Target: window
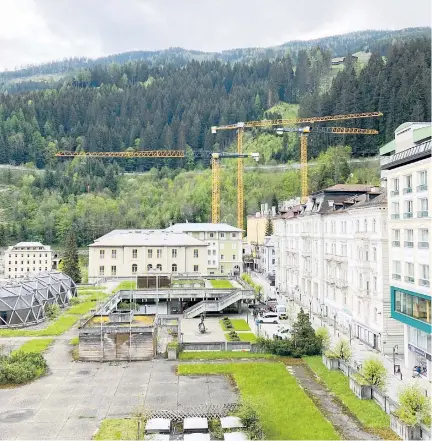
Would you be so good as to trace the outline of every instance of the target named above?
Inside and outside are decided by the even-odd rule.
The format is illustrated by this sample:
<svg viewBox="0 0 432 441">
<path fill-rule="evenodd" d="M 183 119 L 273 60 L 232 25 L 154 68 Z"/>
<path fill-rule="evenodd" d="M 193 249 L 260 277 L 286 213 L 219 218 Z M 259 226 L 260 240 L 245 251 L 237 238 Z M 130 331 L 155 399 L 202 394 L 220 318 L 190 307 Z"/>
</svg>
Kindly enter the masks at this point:
<svg viewBox="0 0 432 441">
<path fill-rule="evenodd" d="M 423 229 L 419 229 L 419 238 L 418 247 L 421 248 L 429 248 L 429 233 L 428 229 L 422 228 Z"/>
<path fill-rule="evenodd" d="M 399 179 L 397 178 L 393 179 L 392 180 L 392 184 L 391 196 L 394 196 L 399 194 Z"/>
<path fill-rule="evenodd" d="M 235 262 L 236 258 L 236 256 L 237 255 L 233 254 L 232 258 Z"/>
<path fill-rule="evenodd" d="M 412 200 L 409 200 L 405 201 L 405 207 L 404 218 L 412 218 L 413 216 L 413 202 Z"/>
<path fill-rule="evenodd" d="M 137 249 L 133 249 L 132 252 L 132 258 L 135 259 L 137 258 Z"/>
<path fill-rule="evenodd" d="M 404 194 L 411 193 L 412 191 L 412 175 L 408 175 L 404 177 L 404 187 L 403 192 Z"/>
<path fill-rule="evenodd" d="M 368 228 L 368 223 L 366 219 L 364 221 L 364 231 L 367 232 Z"/>
<path fill-rule="evenodd" d="M 237 237 L 237 233 L 232 233 L 231 237 L 234 239 L 238 238 Z"/>
<path fill-rule="evenodd" d="M 113 259 L 116 259 L 117 255 L 117 251 L 116 250 L 112 250 L 111 255 Z"/>
<path fill-rule="evenodd" d="M 427 217 L 428 215 L 428 199 L 426 198 L 422 198 L 418 200 L 418 204 L 419 210 L 417 213 L 417 217 Z"/>
<path fill-rule="evenodd" d="M 212 232 L 210 232 L 209 235 L 210 238 L 213 238 L 214 237 L 214 233 Z"/>
<path fill-rule="evenodd" d="M 162 265 L 161 264 L 157 264 L 156 267 L 157 270 L 162 271 Z"/>
<path fill-rule="evenodd" d="M 172 258 L 177 258 L 177 249 L 172 249 Z"/>
<path fill-rule="evenodd" d="M 194 249 L 193 254 L 194 254 L 194 258 L 198 258 L 198 249 Z"/>
<path fill-rule="evenodd" d="M 225 233 L 221 232 L 220 234 L 220 238 L 223 239 L 225 238 Z"/>
<path fill-rule="evenodd" d="M 212 250 L 208 249 L 208 255 L 210 256 L 212 252 Z"/>
<path fill-rule="evenodd" d="M 376 232 L 376 221 L 377 220 L 373 219 L 372 224 L 372 231 L 375 232 Z"/>
<path fill-rule="evenodd" d="M 429 287 L 430 285 L 430 272 L 429 265 L 421 264 L 419 266 L 419 283 L 421 286 L 425 286 Z"/>
<path fill-rule="evenodd" d="M 177 272 L 177 264 L 173 263 L 175 264 L 172 264 L 172 272 L 175 273 Z"/>
<path fill-rule="evenodd" d="M 208 265 L 211 265 L 211 260 L 208 260 Z"/>
<path fill-rule="evenodd" d="M 114 276 L 116 275 L 116 266 L 114 265 L 115 266 L 111 266 L 111 275 Z"/>
<path fill-rule="evenodd" d="M 199 266 L 198 265 L 194 265 L 193 269 L 194 267 L 194 272 L 198 272 L 199 268 Z"/>
<path fill-rule="evenodd" d="M 152 258 L 153 252 L 153 250 L 151 249 L 146 250 L 148 251 L 147 255 L 148 253 L 148 258 Z"/>
<path fill-rule="evenodd" d="M 225 255 L 221 254 L 220 259 L 223 260 L 224 260 L 224 256 Z"/>
<path fill-rule="evenodd" d="M 162 258 L 162 249 L 157 249 L 157 258 Z"/>
<path fill-rule="evenodd" d="M 377 277 L 374 276 L 373 279 L 373 283 L 375 293 L 377 290 Z"/>
<path fill-rule="evenodd" d="M 99 276 L 104 276 L 104 266 L 100 266 L 99 269 Z"/>
<path fill-rule="evenodd" d="M 100 259 L 104 259 L 105 254 L 105 250 L 100 250 L 99 255 L 100 255 Z"/>
<path fill-rule="evenodd" d="M 377 260 L 377 251 L 376 247 L 373 247 L 373 261 L 376 262 Z"/>
<path fill-rule="evenodd" d="M 217 255 L 216 254 L 216 250 L 213 250 L 213 256 Z"/>
<path fill-rule="evenodd" d="M 405 231 L 405 239 L 404 246 L 410 248 L 411 248 L 414 246 L 413 231 L 412 229 L 408 229 L 406 230 Z"/>
<path fill-rule="evenodd" d="M 409 316 L 415 318 L 419 320 L 427 323 L 431 323 L 431 300 L 420 297 L 403 292 L 404 291 L 395 290 L 394 294 L 395 298 L 395 311 Z"/>
<path fill-rule="evenodd" d="M 147 267 L 147 271 L 150 271 L 152 268 L 152 264 L 148 264 Z"/>
<path fill-rule="evenodd" d="M 393 219 L 398 219 L 400 215 L 399 210 L 399 202 L 392 202 L 392 206 L 391 217 Z"/>
<path fill-rule="evenodd" d="M 224 274 L 224 266 L 222 265 L 221 264 L 220 269 L 221 274 Z"/>
<path fill-rule="evenodd" d="M 412 283 L 414 283 L 414 264 L 411 262 L 406 262 L 405 265 L 405 282 Z"/>
<path fill-rule="evenodd" d="M 418 172 L 418 182 L 417 191 L 419 192 L 427 190 L 427 171 L 425 170 L 423 171 Z"/>
<path fill-rule="evenodd" d="M 393 260 L 392 263 L 392 269 L 393 271 L 392 278 L 396 280 L 400 280 L 401 278 L 401 262 L 396 260 Z"/>
<path fill-rule="evenodd" d="M 137 272 L 137 266 L 138 265 L 134 264 L 132 266 L 132 274 L 136 274 Z"/>
<path fill-rule="evenodd" d="M 399 247 L 400 245 L 400 230 L 398 229 L 393 229 L 392 232 L 393 239 L 392 242 L 392 246 L 395 247 Z"/>
</svg>

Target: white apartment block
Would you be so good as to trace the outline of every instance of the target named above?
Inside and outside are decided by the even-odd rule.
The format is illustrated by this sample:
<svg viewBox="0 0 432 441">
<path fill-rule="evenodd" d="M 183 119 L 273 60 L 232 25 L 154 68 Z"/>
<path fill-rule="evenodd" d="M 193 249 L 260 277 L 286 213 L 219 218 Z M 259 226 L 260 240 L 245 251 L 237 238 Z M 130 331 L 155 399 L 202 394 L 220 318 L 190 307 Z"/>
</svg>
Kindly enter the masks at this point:
<svg viewBox="0 0 432 441">
<path fill-rule="evenodd" d="M 431 293 L 430 282 L 432 266 L 430 248 L 432 237 L 431 209 L 430 204 L 432 181 L 431 141 L 432 128 L 431 123 L 404 123 L 395 132 L 395 139 L 380 150 L 381 160 L 382 178 L 386 180 L 388 196 L 388 222 L 390 249 L 387 265 L 390 269 L 390 284 L 388 293 L 391 301 L 391 316 L 404 327 L 404 341 L 398 352 L 404 352 L 406 367 L 420 366 L 422 375 L 430 380 L 432 379 L 431 303 Z"/>
<path fill-rule="evenodd" d="M 243 249 L 242 230 L 224 223 L 215 224 L 209 223 L 179 223 L 169 227 L 164 231 L 173 232 L 181 232 L 206 243 L 208 247 L 207 252 L 207 259 L 206 266 L 208 270 L 207 274 L 212 275 L 239 275 L 243 267 Z"/>
<path fill-rule="evenodd" d="M 122 278 L 153 274 L 155 272 L 178 274 L 207 274 L 207 244 L 184 233 L 177 233 L 158 230 L 115 230 L 98 239 L 89 246 L 89 267 L 88 274 L 90 283 L 105 278 L 118 277 Z"/>
<path fill-rule="evenodd" d="M 275 244 L 275 240 L 274 236 L 265 236 L 264 241 L 262 245 L 256 247 L 258 255 L 256 261 L 257 266 L 256 270 L 266 275 L 275 275 L 276 261 Z"/>
<path fill-rule="evenodd" d="M 11 279 L 29 277 L 39 273 L 51 270 L 52 266 L 52 251 L 49 246 L 46 246 L 39 242 L 21 242 L 13 246 L 8 247 L 4 255 L 4 268 L 5 278 Z"/>
<path fill-rule="evenodd" d="M 394 344 L 402 341 L 403 330 L 390 316 L 390 303 L 388 295 L 388 272 L 386 268 L 386 262 L 388 250 L 386 201 L 382 190 L 362 185 L 337 185 L 311 195 L 306 205 L 298 205 L 294 200 L 292 206 L 274 222 L 277 247 L 276 285 L 281 292 L 302 305 L 306 309 L 321 316 L 323 321 L 360 339 L 368 345 L 386 353 L 391 353 Z"/>
</svg>

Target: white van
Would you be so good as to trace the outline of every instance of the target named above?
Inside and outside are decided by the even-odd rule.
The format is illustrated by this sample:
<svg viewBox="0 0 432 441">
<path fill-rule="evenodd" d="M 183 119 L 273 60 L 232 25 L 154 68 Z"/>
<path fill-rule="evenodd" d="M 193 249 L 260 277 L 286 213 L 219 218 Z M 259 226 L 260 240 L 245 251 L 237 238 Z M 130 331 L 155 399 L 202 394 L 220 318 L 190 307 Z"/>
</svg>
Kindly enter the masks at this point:
<svg viewBox="0 0 432 441">
<path fill-rule="evenodd" d="M 273 313 L 266 313 L 261 317 L 258 320 L 259 323 L 271 323 L 278 324 L 279 322 L 278 315 L 279 314 L 271 312 Z"/>
</svg>

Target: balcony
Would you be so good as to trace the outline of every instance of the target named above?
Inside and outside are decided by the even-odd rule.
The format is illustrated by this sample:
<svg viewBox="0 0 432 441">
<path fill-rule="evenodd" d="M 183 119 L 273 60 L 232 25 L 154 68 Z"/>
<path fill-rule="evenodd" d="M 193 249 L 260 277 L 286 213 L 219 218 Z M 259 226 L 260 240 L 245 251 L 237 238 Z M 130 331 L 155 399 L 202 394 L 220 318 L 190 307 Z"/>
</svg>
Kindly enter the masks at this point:
<svg viewBox="0 0 432 441">
<path fill-rule="evenodd" d="M 394 240 L 393 242 L 392 240 L 392 246 L 395 247 L 400 247 L 400 241 L 398 241 Z"/>
<path fill-rule="evenodd" d="M 414 246 L 414 242 L 410 241 L 405 241 L 404 243 L 404 247 L 409 248 L 413 248 Z"/>
<path fill-rule="evenodd" d="M 347 256 L 343 255 L 335 255 L 334 257 L 333 255 L 333 260 L 341 262 L 347 262 Z"/>
<path fill-rule="evenodd" d="M 427 279 L 419 279 L 418 282 L 420 286 L 422 286 L 429 287 L 430 285 L 430 281 Z"/>
<path fill-rule="evenodd" d="M 401 280 L 401 275 L 399 274 L 393 273 L 392 275 L 392 279 L 397 280 Z"/>
<path fill-rule="evenodd" d="M 399 194 L 399 190 L 393 190 L 390 192 L 390 196 L 398 196 Z"/>
<path fill-rule="evenodd" d="M 407 212 L 403 214 L 403 217 L 404 219 L 413 218 L 413 212 Z"/>
<path fill-rule="evenodd" d="M 410 283 L 414 283 L 414 277 L 409 276 L 405 276 L 404 280 L 406 281 L 404 282 Z"/>
<path fill-rule="evenodd" d="M 426 158 L 431 156 L 432 144 L 430 140 L 427 141 L 400 152 L 394 154 L 390 156 L 381 156 L 381 169 L 387 170 L 417 161 L 421 159 Z"/>
<path fill-rule="evenodd" d="M 346 288 L 348 287 L 348 283 L 347 280 L 341 279 L 337 279 L 336 282 L 336 286 L 339 288 Z"/>
<path fill-rule="evenodd" d="M 400 218 L 400 214 L 398 213 L 394 213 L 392 214 L 391 215 L 391 219 L 398 219 Z"/>
<path fill-rule="evenodd" d="M 428 217 L 428 211 L 426 210 L 421 210 L 423 211 L 418 211 L 417 214 L 417 218 L 421 218 Z"/>
<path fill-rule="evenodd" d="M 429 242 L 418 242 L 418 248 L 421 249 L 428 249 L 429 247 Z"/>
<path fill-rule="evenodd" d="M 419 192 L 426 191 L 428 187 L 427 184 L 422 184 L 418 186 L 417 187 L 417 192 Z"/>
<path fill-rule="evenodd" d="M 412 193 L 412 188 L 410 187 L 405 188 L 403 190 L 403 194 L 407 194 Z"/>
</svg>

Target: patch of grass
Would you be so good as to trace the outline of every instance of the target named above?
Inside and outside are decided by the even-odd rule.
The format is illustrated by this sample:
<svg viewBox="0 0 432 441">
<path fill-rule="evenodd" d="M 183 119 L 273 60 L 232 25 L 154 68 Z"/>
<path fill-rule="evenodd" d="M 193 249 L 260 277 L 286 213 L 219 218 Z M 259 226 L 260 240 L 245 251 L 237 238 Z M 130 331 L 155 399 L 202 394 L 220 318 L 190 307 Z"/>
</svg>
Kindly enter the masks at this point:
<svg viewBox="0 0 432 441">
<path fill-rule="evenodd" d="M 242 332 L 236 334 L 238 335 L 238 336 L 242 342 L 256 342 L 256 335 L 250 332 L 246 332 L 240 333 Z M 225 333 L 225 337 L 227 341 L 235 341 L 233 340 L 232 340 L 229 333 Z"/>
<path fill-rule="evenodd" d="M 115 293 L 121 290 L 137 290 L 136 281 L 130 281 L 126 280 L 121 282 L 114 288 L 112 292 Z"/>
<path fill-rule="evenodd" d="M 47 349 L 49 345 L 53 342 L 54 338 L 45 338 L 43 339 L 36 339 L 30 340 L 26 342 L 20 347 L 12 352 L 13 353 L 19 352 L 30 353 L 30 352 L 41 353 Z"/>
<path fill-rule="evenodd" d="M 68 314 L 73 315 L 83 315 L 87 313 L 96 306 L 96 302 L 92 301 L 88 301 L 72 306 L 67 312 Z"/>
<path fill-rule="evenodd" d="M 244 351 L 197 351 L 193 352 L 182 352 L 178 355 L 180 360 L 213 360 L 236 359 L 274 359 L 278 358 L 273 354 L 261 353 L 255 353 Z"/>
<path fill-rule="evenodd" d="M 181 375 L 206 375 L 210 374 L 221 375 L 232 375 L 240 391 L 242 398 L 254 405 L 264 430 L 265 439 L 312 439 L 329 440 L 340 439 L 338 434 L 330 423 L 320 412 L 314 403 L 299 386 L 294 378 L 286 370 L 283 363 L 228 363 L 226 364 L 180 364 L 177 371 Z"/>
<path fill-rule="evenodd" d="M 96 434 L 94 435 L 93 440 L 137 440 L 138 425 L 137 420 L 133 419 L 128 419 L 106 419 L 102 421 Z"/>
<path fill-rule="evenodd" d="M 74 346 L 77 346 L 79 343 L 79 337 L 77 336 L 78 337 L 74 337 L 69 341 L 69 345 L 70 344 Z"/>
<path fill-rule="evenodd" d="M 370 429 L 388 439 L 393 433 L 393 440 L 395 435 L 390 429 L 390 417 L 372 400 L 361 400 L 353 393 L 349 387 L 349 379 L 341 372 L 328 370 L 322 362 L 321 357 L 305 357 L 304 359 L 309 366 L 322 381 L 331 392 L 333 392 L 336 396 L 346 407 L 360 422 L 366 429 Z"/>
<path fill-rule="evenodd" d="M 222 280 L 216 279 L 211 279 L 213 280 L 209 280 L 213 288 L 220 289 L 232 289 L 233 287 L 232 283 L 228 280 L 224 280 L 223 278 Z"/>
<path fill-rule="evenodd" d="M 270 108 L 265 112 L 277 113 L 281 114 L 283 119 L 294 119 L 298 117 L 299 104 L 292 104 L 284 102 L 281 101 L 281 102 Z"/>
<path fill-rule="evenodd" d="M 189 285 L 193 285 L 197 284 L 201 286 L 204 286 L 205 284 L 204 280 L 200 279 L 194 279 L 190 280 L 186 279 L 180 279 L 178 280 L 173 280 L 171 284 L 174 288 L 177 284 L 177 286 Z"/>
<path fill-rule="evenodd" d="M 250 327 L 247 322 L 243 319 L 230 319 L 231 324 L 232 322 L 233 328 L 229 330 L 223 320 L 220 320 L 220 322 L 221 326 L 224 331 L 229 331 L 233 330 L 238 331 L 251 331 Z"/>
<path fill-rule="evenodd" d="M 77 315 L 62 315 L 57 320 L 50 324 L 47 328 L 40 330 L 9 329 L 3 330 L 0 331 L 0 337 L 30 336 L 57 336 L 62 334 L 68 330 L 81 318 Z"/>
</svg>

